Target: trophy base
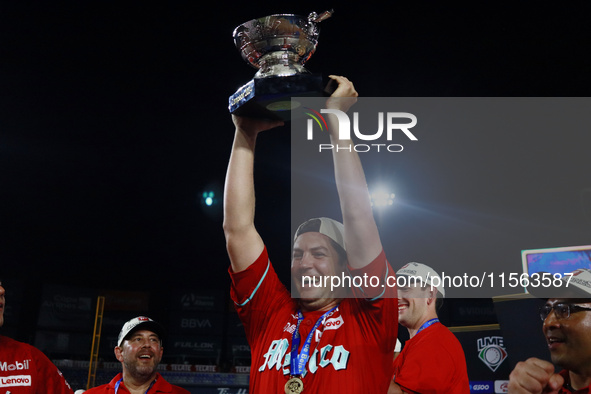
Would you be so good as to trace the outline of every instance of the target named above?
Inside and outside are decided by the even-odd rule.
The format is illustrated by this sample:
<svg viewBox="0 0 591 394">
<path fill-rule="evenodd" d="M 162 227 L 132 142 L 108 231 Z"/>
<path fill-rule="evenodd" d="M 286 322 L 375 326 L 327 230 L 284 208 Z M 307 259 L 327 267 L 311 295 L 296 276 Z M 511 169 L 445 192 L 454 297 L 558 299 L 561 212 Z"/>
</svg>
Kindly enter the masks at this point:
<svg viewBox="0 0 591 394">
<path fill-rule="evenodd" d="M 313 74 L 297 74 L 292 76 L 276 77 L 254 78 L 235 92 L 229 99 L 229 111 L 234 115 L 275 120 L 280 120 L 287 121 L 291 120 L 291 110 L 297 108 L 297 103 L 292 103 L 292 97 L 321 97 L 331 94 L 323 89 L 321 76 Z"/>
</svg>

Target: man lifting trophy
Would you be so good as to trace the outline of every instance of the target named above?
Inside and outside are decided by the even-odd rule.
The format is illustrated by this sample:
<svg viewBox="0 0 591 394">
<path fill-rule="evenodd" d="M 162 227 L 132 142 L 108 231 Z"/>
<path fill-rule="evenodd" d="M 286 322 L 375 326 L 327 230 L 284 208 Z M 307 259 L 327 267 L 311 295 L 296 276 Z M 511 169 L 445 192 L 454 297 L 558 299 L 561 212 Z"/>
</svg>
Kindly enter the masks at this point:
<svg viewBox="0 0 591 394">
<path fill-rule="evenodd" d="M 237 27 L 233 33 L 234 42 L 241 54 L 242 58 L 258 70 L 253 79 L 236 91 L 229 99 L 229 112 L 235 115 L 280 120 L 289 120 L 292 107 L 291 97 L 318 97 L 324 95 L 324 88 L 321 75 L 313 74 L 304 68 L 304 63 L 314 54 L 318 41 L 319 31 L 318 24 L 332 15 L 332 10 L 319 15 L 313 12 L 307 18 L 291 14 L 277 14 L 251 20 Z"/>
</svg>

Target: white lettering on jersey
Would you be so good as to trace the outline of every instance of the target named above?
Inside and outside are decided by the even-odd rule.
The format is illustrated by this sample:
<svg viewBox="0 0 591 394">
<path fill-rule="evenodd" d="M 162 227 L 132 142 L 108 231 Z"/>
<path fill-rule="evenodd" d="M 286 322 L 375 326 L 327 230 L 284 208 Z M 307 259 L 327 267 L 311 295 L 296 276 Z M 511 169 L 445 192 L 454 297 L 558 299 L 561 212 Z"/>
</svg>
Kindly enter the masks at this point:
<svg viewBox="0 0 591 394">
<path fill-rule="evenodd" d="M 348 361 L 349 356 L 349 352 L 343 346 L 339 345 L 340 346 L 336 346 L 332 356 L 330 362 L 336 370 L 346 369 Z"/>
<path fill-rule="evenodd" d="M 335 330 L 341 327 L 344 323 L 342 316 L 340 316 L 336 318 L 327 319 L 325 323 L 324 324 L 324 329 L 327 330 Z"/>
<path fill-rule="evenodd" d="M 333 365 L 334 369 L 337 370 L 346 369 L 348 361 L 349 353 L 343 346 L 339 345 L 335 347 L 331 357 L 328 359 L 328 354 L 333 348 L 333 346 L 329 344 L 320 349 L 320 353 L 317 348 L 313 355 L 308 364 L 308 368 L 311 373 L 315 373 L 319 367 L 324 368 Z M 318 360 L 318 352 L 320 356 Z"/>
<path fill-rule="evenodd" d="M 27 370 L 29 369 L 29 365 L 30 359 L 26 359 L 21 362 L 16 361 L 12 364 L 8 364 L 7 362 L 0 362 L 0 371 L 8 371 L 23 370 Z"/>
<path fill-rule="evenodd" d="M 314 338 L 315 342 L 320 342 L 320 340 L 322 336 L 322 331 L 321 331 L 317 329 L 316 329 Z"/>
<path fill-rule="evenodd" d="M 15 375 L 11 376 L 0 377 L 0 387 L 5 387 L 26 386 L 31 386 L 32 384 L 31 382 L 32 380 L 30 375 Z"/>
<path fill-rule="evenodd" d="M 270 369 L 274 368 L 278 371 L 282 365 L 281 361 L 284 357 L 289 346 L 288 340 L 284 338 L 284 339 L 272 341 L 268 351 L 264 356 L 265 360 L 261 366 L 260 365 L 259 371 L 264 371 L 267 367 Z"/>
<path fill-rule="evenodd" d="M 331 365 L 336 370 L 346 369 L 350 352 L 345 349 L 342 345 L 334 346 L 329 344 L 319 349 L 315 349 L 307 363 L 307 367 L 303 374 L 304 377 L 308 371 L 314 374 L 320 368 L 325 368 Z M 289 345 L 288 339 L 273 340 L 268 351 L 264 356 L 264 363 L 259 367 L 258 371 L 263 373 L 267 368 L 270 370 L 274 369 L 278 370 L 283 366 L 282 373 L 287 376 L 290 372 L 289 370 L 291 355 L 288 351 Z"/>
<path fill-rule="evenodd" d="M 294 324 L 293 325 L 288 322 L 284 328 L 283 330 L 284 332 L 286 331 L 292 334 L 293 334 L 297 326 L 298 325 Z"/>
</svg>

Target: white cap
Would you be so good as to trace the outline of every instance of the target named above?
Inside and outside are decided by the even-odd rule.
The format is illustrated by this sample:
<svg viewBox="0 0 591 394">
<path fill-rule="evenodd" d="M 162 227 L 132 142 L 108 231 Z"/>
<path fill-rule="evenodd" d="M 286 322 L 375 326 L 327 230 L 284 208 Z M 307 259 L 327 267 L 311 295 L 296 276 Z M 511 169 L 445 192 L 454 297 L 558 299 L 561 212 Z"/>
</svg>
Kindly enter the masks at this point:
<svg viewBox="0 0 591 394">
<path fill-rule="evenodd" d="M 433 287 L 438 290 L 442 297 L 445 297 L 445 290 L 442 284 L 439 274 L 430 267 L 424 264 L 413 262 L 405 265 L 397 271 L 396 276 L 404 276 L 416 278 L 410 283 L 414 283 L 415 280 L 417 284 L 427 285 Z M 436 283 L 438 286 L 433 286 L 433 278 L 437 278 Z"/>
<path fill-rule="evenodd" d="M 142 316 L 138 316 L 128 321 L 124 324 L 122 329 L 119 334 L 117 342 L 117 346 L 121 347 L 121 345 L 128 335 L 136 331 L 141 329 L 146 330 L 153 332 L 158 335 L 161 340 L 164 334 L 164 328 L 158 323 L 148 317 Z"/>
<path fill-rule="evenodd" d="M 312 232 L 318 232 L 328 237 L 341 246 L 343 250 L 346 250 L 344 238 L 344 225 L 336 220 L 324 217 L 310 219 L 300 225 L 296 231 L 294 238 L 294 241 L 301 233 Z"/>
</svg>

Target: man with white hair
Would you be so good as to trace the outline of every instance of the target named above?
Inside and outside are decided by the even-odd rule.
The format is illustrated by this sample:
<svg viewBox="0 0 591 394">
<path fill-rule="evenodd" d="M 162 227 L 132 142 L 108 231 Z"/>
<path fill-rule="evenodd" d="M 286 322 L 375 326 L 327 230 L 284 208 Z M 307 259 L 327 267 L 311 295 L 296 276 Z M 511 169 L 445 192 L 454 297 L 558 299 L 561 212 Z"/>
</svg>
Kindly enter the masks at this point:
<svg viewBox="0 0 591 394">
<path fill-rule="evenodd" d="M 404 266 L 396 273 L 398 277 L 399 323 L 408 329 L 410 338 L 405 344 L 401 352 L 394 361 L 394 376 L 387 394 L 406 393 L 469 393 L 470 389 L 464 352 L 458 339 L 439 321 L 437 313 L 445 294 L 439 275 L 431 267 L 418 263 L 411 263 Z"/>
</svg>

